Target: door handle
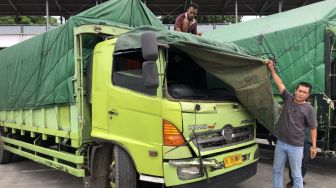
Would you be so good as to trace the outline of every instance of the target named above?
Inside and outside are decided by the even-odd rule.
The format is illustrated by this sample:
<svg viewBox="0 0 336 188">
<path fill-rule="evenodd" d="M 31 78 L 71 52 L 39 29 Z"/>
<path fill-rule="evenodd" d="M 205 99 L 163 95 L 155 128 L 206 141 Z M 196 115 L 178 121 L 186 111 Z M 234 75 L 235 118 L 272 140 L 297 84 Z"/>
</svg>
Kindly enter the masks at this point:
<svg viewBox="0 0 336 188">
<path fill-rule="evenodd" d="M 111 118 L 114 114 L 114 116 L 118 115 L 118 114 L 117 110 L 113 109 L 109 111 L 108 110 L 108 114 L 110 115 Z"/>
</svg>

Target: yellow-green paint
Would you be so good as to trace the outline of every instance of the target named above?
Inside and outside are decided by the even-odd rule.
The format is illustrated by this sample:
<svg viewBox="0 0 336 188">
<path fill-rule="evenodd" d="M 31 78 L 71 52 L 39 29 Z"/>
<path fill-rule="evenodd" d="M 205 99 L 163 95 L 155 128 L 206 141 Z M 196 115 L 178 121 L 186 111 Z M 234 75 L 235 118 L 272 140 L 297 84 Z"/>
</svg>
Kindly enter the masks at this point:
<svg viewBox="0 0 336 188">
<path fill-rule="evenodd" d="M 96 47 L 94 53 L 95 54 L 93 66 L 93 78 L 92 99 L 93 117 L 92 126 L 93 136 L 107 140 L 112 140 L 118 143 L 128 151 L 135 164 L 137 170 L 141 173 L 149 175 L 162 176 L 162 118 L 161 114 L 162 104 L 162 98 L 159 96 L 150 96 L 142 94 L 123 88 L 113 85 L 111 80 L 112 70 L 112 54 L 114 49 L 115 39 L 111 39 L 100 43 Z M 158 156 L 154 157 L 149 156 L 150 151 L 158 152 Z M 110 116 L 107 111 L 116 111 L 119 115 Z M 162 90 L 162 86 L 159 86 L 158 90 Z"/>
<path fill-rule="evenodd" d="M 13 128 L 12 130 L 17 130 L 34 132 L 41 133 L 52 136 L 57 136 L 65 138 L 69 138 L 78 139 L 78 129 L 75 128 L 71 129 L 71 119 L 77 119 L 76 115 L 70 113 L 71 109 L 76 107 L 74 106 L 64 106 L 60 107 L 54 107 L 30 110 L 5 111 L 1 111 L 0 121 L 3 121 L 3 126 Z"/>
<path fill-rule="evenodd" d="M 163 99 L 162 102 L 162 119 L 166 120 L 172 123 L 182 132 L 183 130 L 182 121 L 181 106 L 179 102 L 175 101 L 170 101 L 166 99 Z"/>
<path fill-rule="evenodd" d="M 83 164 L 84 162 L 84 157 L 82 156 L 78 156 L 63 152 L 61 152 L 54 150 L 38 146 L 24 142 L 9 138 L 5 137 L 1 137 L 1 141 L 2 140 L 6 143 L 7 143 L 18 146 L 22 148 L 25 148 L 35 152 L 50 156 L 56 158 L 60 159 L 74 163 L 79 164 Z"/>
<path fill-rule="evenodd" d="M 125 137 L 125 135 L 110 134 L 106 134 L 96 131 L 92 132 L 92 136 L 106 140 L 111 140 L 120 146 L 122 146 L 130 155 L 135 164 L 136 168 L 139 173 L 147 174 L 148 175 L 163 176 L 162 161 L 162 151 L 160 143 L 155 143 L 149 142 L 145 139 L 138 140 L 133 138 Z M 132 132 L 129 136 L 137 135 L 136 138 L 142 136 L 144 137 L 151 136 L 150 134 L 153 136 L 161 139 L 161 134 L 154 135 L 154 133 L 150 133 L 144 134 L 144 132 Z M 159 155 L 156 157 L 149 157 L 149 151 L 156 151 Z M 149 138 L 147 139 L 155 140 L 155 138 Z"/>
<path fill-rule="evenodd" d="M 44 158 L 40 156 L 34 155 L 32 154 L 18 149 L 5 145 L 4 148 L 5 149 L 11 152 L 29 159 L 34 161 L 51 167 L 56 169 L 61 170 L 68 173 L 78 177 L 84 177 L 85 175 L 85 170 L 83 169 L 77 169 L 67 165 Z"/>
<path fill-rule="evenodd" d="M 239 103 L 229 102 L 224 102 L 210 103 L 199 101 L 201 102 L 181 102 L 182 109 L 183 125 L 183 132 L 185 139 L 189 140 L 193 132 L 189 127 L 191 125 L 208 125 L 213 126 L 211 130 L 221 130 L 224 126 L 229 124 L 233 127 L 249 126 L 253 126 L 254 134 L 255 136 L 255 122 L 254 118 L 250 115 L 246 109 L 242 107 Z M 202 156 L 220 152 L 226 151 L 251 144 L 255 143 L 255 137 L 251 140 L 243 143 L 210 150 L 202 151 L 201 154 Z M 191 142 L 190 144 L 195 153 L 198 153 L 195 145 Z M 198 130 L 194 130 L 196 133 L 210 130 L 211 129 L 200 129 Z M 196 104 L 200 105 L 200 110 L 196 112 L 194 110 Z"/>
<path fill-rule="evenodd" d="M 192 156 L 192 154 L 188 146 L 173 147 L 174 146 L 163 146 L 163 158 L 166 159 L 180 159 L 191 158 Z"/>
</svg>

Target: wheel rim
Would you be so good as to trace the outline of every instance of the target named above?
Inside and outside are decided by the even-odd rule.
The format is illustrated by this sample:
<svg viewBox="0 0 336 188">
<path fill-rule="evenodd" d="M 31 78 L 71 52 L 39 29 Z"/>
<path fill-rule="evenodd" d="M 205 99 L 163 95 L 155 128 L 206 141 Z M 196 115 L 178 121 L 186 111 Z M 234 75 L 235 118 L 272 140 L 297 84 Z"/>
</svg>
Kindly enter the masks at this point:
<svg viewBox="0 0 336 188">
<path fill-rule="evenodd" d="M 113 160 L 110 166 L 110 182 L 111 188 L 116 188 L 116 177 L 117 179 L 116 174 L 116 169 L 115 160 Z"/>
</svg>

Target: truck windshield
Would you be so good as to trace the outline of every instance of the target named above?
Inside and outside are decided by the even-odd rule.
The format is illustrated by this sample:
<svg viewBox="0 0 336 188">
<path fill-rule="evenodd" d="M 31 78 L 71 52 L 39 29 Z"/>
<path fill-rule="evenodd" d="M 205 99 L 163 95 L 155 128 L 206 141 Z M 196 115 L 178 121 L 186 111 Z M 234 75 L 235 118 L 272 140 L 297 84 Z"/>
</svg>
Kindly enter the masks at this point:
<svg viewBox="0 0 336 188">
<path fill-rule="evenodd" d="M 168 62 L 166 72 L 166 79 L 168 90 L 169 95 L 174 98 L 178 99 L 199 100 L 237 100 L 234 92 L 233 88 L 228 85 L 216 77 L 205 70 L 201 67 L 191 58 L 184 52 L 176 48 L 170 47 L 168 53 Z"/>
</svg>

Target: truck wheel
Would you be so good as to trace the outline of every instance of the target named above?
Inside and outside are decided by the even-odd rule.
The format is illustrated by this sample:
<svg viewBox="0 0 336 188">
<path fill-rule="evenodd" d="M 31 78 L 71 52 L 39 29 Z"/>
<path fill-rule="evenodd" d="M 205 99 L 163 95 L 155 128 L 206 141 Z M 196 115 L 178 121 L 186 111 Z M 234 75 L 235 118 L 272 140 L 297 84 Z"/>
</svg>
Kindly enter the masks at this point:
<svg viewBox="0 0 336 188">
<path fill-rule="evenodd" d="M 112 146 L 108 145 L 104 145 L 100 147 L 97 150 L 93 159 L 92 170 L 91 169 L 92 173 L 91 176 L 86 176 L 88 177 L 83 178 L 84 187 L 87 188 L 109 188 L 110 186 L 109 173 L 110 175 L 110 166 L 113 156 L 112 152 L 113 152 Z"/>
<path fill-rule="evenodd" d="M 2 142 L 0 139 L 0 164 L 3 164 L 8 163 L 12 161 L 12 156 L 14 155 L 10 152 L 6 150 L 5 151 L 3 146 L 4 146 L 3 140 Z"/>
<path fill-rule="evenodd" d="M 137 173 L 135 169 L 134 165 L 131 159 L 127 153 L 121 148 L 117 146 L 115 146 L 113 150 L 113 159 L 111 165 L 111 174 L 110 172 L 111 184 L 112 188 L 136 188 L 137 186 Z"/>
<path fill-rule="evenodd" d="M 13 163 L 23 161 L 25 158 L 19 155 L 13 153 L 12 156 L 12 162 L 15 162 Z M 21 136 L 15 134 L 10 136 L 12 137 L 10 138 L 21 141 L 26 141 L 26 139 L 25 139 Z"/>
</svg>

